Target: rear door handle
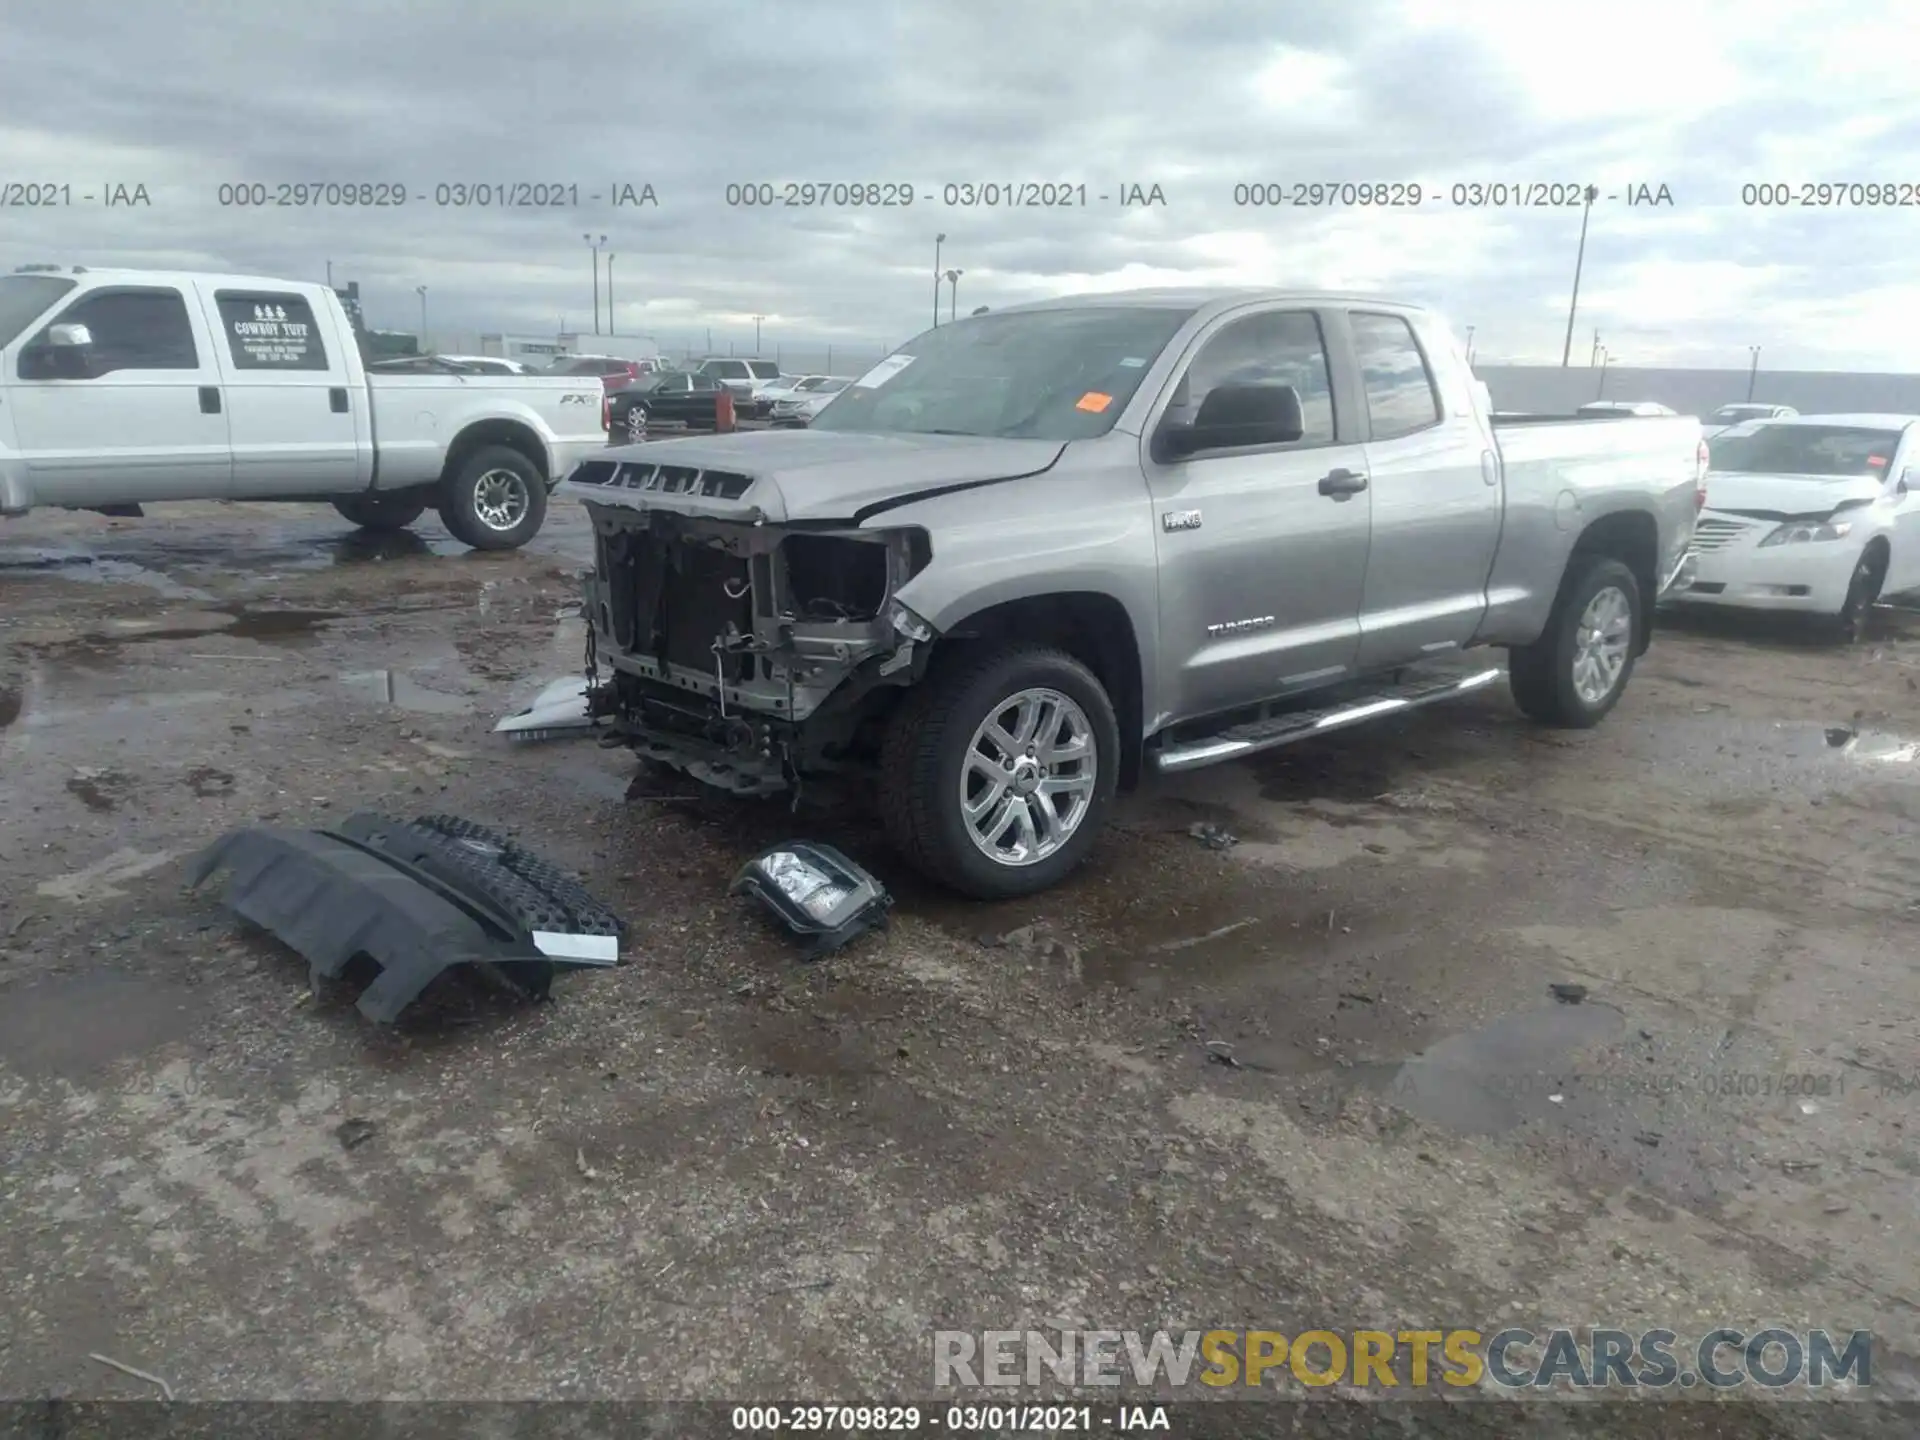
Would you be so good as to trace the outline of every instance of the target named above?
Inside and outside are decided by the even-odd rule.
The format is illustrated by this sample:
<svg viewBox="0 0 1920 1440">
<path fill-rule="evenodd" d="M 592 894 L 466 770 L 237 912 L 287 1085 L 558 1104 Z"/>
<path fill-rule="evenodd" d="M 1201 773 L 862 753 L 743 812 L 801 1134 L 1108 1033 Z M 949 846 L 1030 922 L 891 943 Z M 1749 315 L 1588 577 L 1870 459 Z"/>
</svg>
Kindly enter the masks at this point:
<svg viewBox="0 0 1920 1440">
<path fill-rule="evenodd" d="M 348 413 L 349 407 L 347 390 L 342 387 L 334 387 L 329 390 L 330 406 L 332 413 Z"/>
<path fill-rule="evenodd" d="M 1367 489 L 1370 481 L 1366 474 L 1342 468 L 1332 471 L 1321 479 L 1318 486 L 1319 493 L 1339 500 L 1344 500 Z"/>
<path fill-rule="evenodd" d="M 221 396 L 218 387 L 204 386 L 198 390 L 200 412 L 206 414 L 219 414 L 222 410 Z"/>
</svg>

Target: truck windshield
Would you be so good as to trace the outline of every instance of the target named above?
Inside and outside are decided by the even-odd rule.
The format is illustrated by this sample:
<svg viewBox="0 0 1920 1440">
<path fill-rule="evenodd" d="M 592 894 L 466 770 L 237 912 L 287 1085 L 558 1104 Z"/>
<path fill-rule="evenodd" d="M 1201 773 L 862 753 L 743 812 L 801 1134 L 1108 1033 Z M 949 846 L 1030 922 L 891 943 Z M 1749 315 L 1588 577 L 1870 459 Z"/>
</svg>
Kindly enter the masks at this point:
<svg viewBox="0 0 1920 1440">
<path fill-rule="evenodd" d="M 817 432 L 930 433 L 1068 441 L 1106 434 L 1126 406 L 1151 363 L 1194 312 L 1186 308 L 1091 306 L 974 316 L 923 333 L 840 393 L 811 425 Z"/>
<path fill-rule="evenodd" d="M 0 347 L 9 344 L 33 321 L 48 310 L 63 295 L 75 287 L 76 282 L 70 279 L 43 275 L 0 275 Z"/>
<path fill-rule="evenodd" d="M 1721 437 L 1711 445 L 1711 470 L 1717 472 L 1835 479 L 1885 476 L 1901 440 L 1901 431 L 1858 427 L 1788 424 L 1762 425 L 1748 433 Z"/>
</svg>

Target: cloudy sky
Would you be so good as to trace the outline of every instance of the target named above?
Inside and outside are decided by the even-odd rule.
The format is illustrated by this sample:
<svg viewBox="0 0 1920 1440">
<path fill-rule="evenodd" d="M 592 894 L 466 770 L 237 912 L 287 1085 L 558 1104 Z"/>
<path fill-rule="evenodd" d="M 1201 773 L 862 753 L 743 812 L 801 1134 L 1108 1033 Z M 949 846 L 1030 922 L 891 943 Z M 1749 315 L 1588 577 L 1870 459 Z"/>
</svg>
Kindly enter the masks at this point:
<svg viewBox="0 0 1920 1440">
<path fill-rule="evenodd" d="M 370 324 L 415 330 L 425 284 L 431 336 L 447 349 L 485 331 L 592 330 L 592 261 L 583 234 L 609 236 L 620 334 L 654 334 L 670 349 L 751 348 L 758 314 L 765 348 L 889 347 L 931 321 L 935 234 L 965 310 L 1063 293 L 1175 282 L 1341 287 L 1430 302 L 1474 330 L 1481 361 L 1559 361 L 1580 227 L 1579 209 L 1454 205 L 1454 186 L 1599 185 L 1587 242 L 1574 357 L 1586 361 L 1597 328 L 1615 363 L 1744 367 L 1756 343 L 1768 368 L 1920 368 L 1920 87 L 1895 5 L 1528 0 L 1309 0 L 1265 6 L 1219 0 L 1030 0 L 673 4 L 634 0 L 330 0 L 324 4 L 163 0 L 10 0 L 0 8 L 0 185 L 70 184 L 72 206 L 0 208 L 0 267 L 39 261 L 233 270 L 360 281 Z M 748 209 L 726 203 L 729 184 L 893 183 L 914 195 L 909 206 Z M 222 207 L 221 185 L 394 184 L 409 198 L 385 209 Z M 1236 185 L 1419 184 L 1420 206 L 1237 206 Z M 1880 182 L 1905 206 L 1745 206 L 1742 186 Z M 1089 203 L 1062 209 L 945 205 L 946 185 L 1084 183 Z M 439 186 L 577 185 L 578 208 L 455 207 Z M 146 185 L 150 206 L 105 209 L 98 198 L 109 184 Z M 613 206 L 614 186 L 651 184 L 658 206 Z M 1123 186 L 1160 187 L 1165 204 L 1121 208 Z M 1669 187 L 1672 205 L 1629 206 L 1629 186 Z"/>
</svg>

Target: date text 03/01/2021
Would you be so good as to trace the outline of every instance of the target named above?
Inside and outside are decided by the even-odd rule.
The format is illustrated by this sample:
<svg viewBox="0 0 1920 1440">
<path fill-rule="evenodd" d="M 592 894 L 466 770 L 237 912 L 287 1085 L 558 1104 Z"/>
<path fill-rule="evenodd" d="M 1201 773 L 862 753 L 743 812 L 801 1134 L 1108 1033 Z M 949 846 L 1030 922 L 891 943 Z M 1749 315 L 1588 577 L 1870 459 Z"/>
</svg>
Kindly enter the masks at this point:
<svg viewBox="0 0 1920 1440">
<path fill-rule="evenodd" d="M 793 1405 L 735 1406 L 730 1415 L 732 1431 L 743 1433 L 915 1433 L 924 1431 L 953 1434 L 1089 1434 L 1095 1432 L 1168 1432 L 1172 1427 L 1166 1405 L 1136 1404 L 1102 1407 L 1048 1404 L 954 1405 L 924 1409 L 913 1405 Z"/>
<path fill-rule="evenodd" d="M 395 209 L 411 205 L 442 209 L 505 209 L 572 210 L 595 206 L 619 209 L 658 208 L 660 201 L 654 185 L 644 181 L 613 181 L 587 185 L 574 181 L 498 180 L 439 181 L 428 185 L 410 185 L 395 181 L 238 181 L 219 184 L 214 200 L 223 209 Z"/>
<path fill-rule="evenodd" d="M 1266 180 L 1238 182 L 1231 191 L 1232 204 L 1242 208 L 1345 208 L 1349 207 L 1491 209 L 1503 208 L 1575 209 L 1594 203 L 1612 203 L 1635 207 L 1673 208 L 1675 200 L 1670 186 L 1662 182 L 1636 182 L 1605 189 L 1587 182 L 1559 181 L 1477 181 L 1437 185 L 1414 182 L 1316 180 L 1306 181 Z"/>
<path fill-rule="evenodd" d="M 965 209 L 999 208 L 1058 209 L 1165 207 L 1168 202 L 1163 184 L 1147 181 L 1104 182 L 995 180 L 946 182 L 931 186 L 901 180 L 759 180 L 727 184 L 722 195 L 727 207 L 745 209 L 844 208 L 904 208 L 916 205 Z"/>
</svg>

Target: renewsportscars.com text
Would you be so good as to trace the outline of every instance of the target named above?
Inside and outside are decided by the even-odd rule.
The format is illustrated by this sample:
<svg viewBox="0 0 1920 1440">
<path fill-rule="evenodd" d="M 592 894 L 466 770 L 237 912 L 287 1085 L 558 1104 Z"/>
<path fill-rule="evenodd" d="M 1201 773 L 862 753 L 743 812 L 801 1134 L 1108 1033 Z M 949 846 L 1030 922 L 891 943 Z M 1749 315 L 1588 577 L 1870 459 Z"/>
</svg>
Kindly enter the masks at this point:
<svg viewBox="0 0 1920 1440">
<path fill-rule="evenodd" d="M 1067 1385 L 1261 1387 L 1292 1380 L 1311 1388 L 1339 1384 L 1384 1390 L 1442 1385 L 1460 1388 L 1488 1385 L 1509 1390 L 1557 1388 L 1855 1388 L 1872 1384 L 1872 1334 L 1864 1331 L 1717 1328 L 1688 1339 L 1666 1328 L 1641 1331 L 1595 1327 L 1537 1332 L 1513 1327 L 1488 1334 L 1472 1329 L 1308 1331 L 1293 1335 L 1269 1330 L 1155 1331 L 939 1331 L 934 1336 L 934 1384 L 939 1387 Z"/>
</svg>

